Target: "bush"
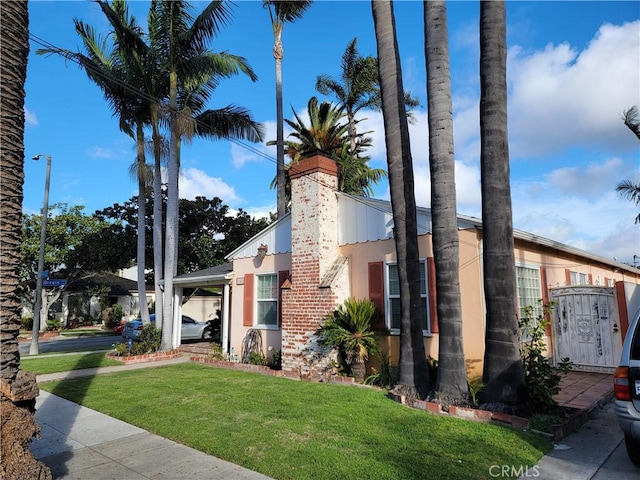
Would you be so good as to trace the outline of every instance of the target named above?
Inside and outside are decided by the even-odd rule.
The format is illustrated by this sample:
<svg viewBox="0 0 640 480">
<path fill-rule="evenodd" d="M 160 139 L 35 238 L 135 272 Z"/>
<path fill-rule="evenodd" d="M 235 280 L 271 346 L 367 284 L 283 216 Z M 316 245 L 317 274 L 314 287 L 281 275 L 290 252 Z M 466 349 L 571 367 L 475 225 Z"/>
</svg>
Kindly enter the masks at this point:
<svg viewBox="0 0 640 480">
<path fill-rule="evenodd" d="M 46 320 L 47 327 L 47 331 L 58 331 L 60 328 L 60 323 L 61 323 L 60 319 L 52 319 L 50 320 Z"/>
<path fill-rule="evenodd" d="M 258 352 L 251 352 L 248 357 L 248 363 L 251 364 L 256 365 L 260 365 L 264 366 L 267 365 L 267 361 L 265 356 L 262 353 Z"/>
<path fill-rule="evenodd" d="M 131 349 L 131 355 L 141 355 L 158 351 L 161 344 L 161 331 L 152 324 L 148 324 L 143 326 L 143 327 L 139 334 L 137 341 L 133 342 Z"/>
<path fill-rule="evenodd" d="M 383 352 L 380 354 L 381 360 L 379 372 L 374 370 L 374 373 L 366 378 L 365 384 L 374 385 L 387 389 L 391 389 L 395 384 L 397 380 L 397 366 L 390 363 L 389 355 Z"/>
<path fill-rule="evenodd" d="M 547 349 L 543 339 L 548 322 L 547 318 L 556 303 L 552 302 L 545 304 L 540 299 L 541 313 L 536 318 L 533 305 L 525 307 L 523 317 L 520 321 L 520 331 L 528 334 L 531 339 L 521 343 L 521 356 L 525 372 L 525 379 L 529 397 L 529 406 L 533 413 L 550 413 L 558 406 L 553 397 L 559 393 L 562 375 L 570 371 L 573 367 L 573 363 L 567 358 L 562 358 L 555 367 L 551 364 L 551 360 L 544 355 Z"/>
<path fill-rule="evenodd" d="M 21 322 L 21 329 L 24 330 L 31 331 L 33 328 L 33 321 L 34 321 L 33 317 L 22 317 Z"/>
<path fill-rule="evenodd" d="M 378 348 L 374 332 L 371 325 L 376 313 L 376 308 L 372 301 L 368 299 L 357 300 L 349 297 L 338 309 L 327 315 L 324 323 L 317 329 L 318 343 L 322 346 L 326 346 L 337 349 L 341 364 L 360 382 L 364 382 L 365 368 L 364 363 L 370 354 L 378 353 Z"/>
</svg>

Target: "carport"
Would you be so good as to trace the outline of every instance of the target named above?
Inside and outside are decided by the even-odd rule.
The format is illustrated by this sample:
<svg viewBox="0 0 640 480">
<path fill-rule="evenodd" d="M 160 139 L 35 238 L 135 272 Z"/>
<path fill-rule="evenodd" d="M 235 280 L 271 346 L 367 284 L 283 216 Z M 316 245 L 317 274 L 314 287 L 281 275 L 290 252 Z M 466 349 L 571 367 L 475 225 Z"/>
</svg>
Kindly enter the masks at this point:
<svg viewBox="0 0 640 480">
<path fill-rule="evenodd" d="M 228 353 L 229 338 L 230 300 L 232 279 L 233 279 L 233 263 L 226 263 L 220 265 L 194 272 L 177 276 L 173 278 L 174 294 L 174 318 L 180 319 L 182 315 L 182 310 L 183 288 L 211 287 L 218 287 L 222 288 L 221 328 L 221 334 L 222 348 L 224 353 Z M 173 323 L 173 348 L 177 348 L 181 342 L 181 337 L 180 322 L 178 321 Z"/>
</svg>

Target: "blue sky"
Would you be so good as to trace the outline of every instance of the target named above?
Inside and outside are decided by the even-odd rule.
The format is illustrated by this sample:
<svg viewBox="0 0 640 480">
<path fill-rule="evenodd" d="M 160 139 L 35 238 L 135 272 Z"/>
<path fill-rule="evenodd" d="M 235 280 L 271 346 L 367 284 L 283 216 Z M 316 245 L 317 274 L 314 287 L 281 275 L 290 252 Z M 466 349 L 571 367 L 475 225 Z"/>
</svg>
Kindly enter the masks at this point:
<svg viewBox="0 0 640 480">
<path fill-rule="evenodd" d="M 633 223 L 638 208 L 615 192 L 616 183 L 624 178 L 640 183 L 640 144 L 620 120 L 624 110 L 640 103 L 640 3 L 580 1 L 507 2 L 510 149 L 514 227 L 619 261 L 640 263 L 640 226 Z M 135 157 L 134 141 L 122 133 L 100 91 L 76 65 L 60 58 L 35 55 L 38 39 L 73 51 L 82 48 L 72 20 L 76 17 L 107 34 L 108 27 L 99 8 L 90 1 L 29 1 L 31 45 L 26 84 L 26 107 L 24 211 L 31 214 L 42 207 L 46 163 L 30 160 L 35 153 L 52 155 L 50 203 L 84 204 L 86 214 L 125 201 L 138 192 L 127 171 Z M 309 98 L 316 95 L 315 80 L 320 73 L 338 77 L 341 57 L 348 42 L 357 36 L 360 55 L 375 55 L 376 49 L 370 1 L 316 1 L 301 20 L 284 27 L 283 93 L 285 118 L 292 118 L 292 108 L 303 114 Z M 276 192 L 268 187 L 275 174 L 275 148 L 251 143 L 248 149 L 233 142 L 196 140 L 182 148 L 181 197 L 218 196 L 233 209 L 241 208 L 258 217 L 275 210 Z M 458 212 L 480 218 L 479 128 L 478 115 L 479 80 L 478 1 L 449 1 L 448 12 L 454 110 L 454 129 Z M 211 49 L 244 56 L 260 78 L 254 83 L 242 76 L 227 80 L 216 90 L 210 108 L 219 108 L 233 103 L 247 108 L 266 128 L 266 140 L 275 140 L 275 68 L 272 54 L 273 36 L 269 18 L 260 1 L 240 1 L 235 4 L 232 23 L 212 42 Z M 422 100 L 410 129 L 418 205 L 429 207 L 429 179 L 422 1 L 396 1 L 395 10 L 405 89 Z M 368 111 L 361 114 L 363 129 L 374 130 L 371 167 L 386 167 L 382 118 L 378 112 Z M 145 24 L 149 2 L 137 0 L 130 5 L 139 22 Z M 378 185 L 375 197 L 389 199 L 388 184 Z M 206 3 L 192 2 L 197 13 Z"/>
</svg>

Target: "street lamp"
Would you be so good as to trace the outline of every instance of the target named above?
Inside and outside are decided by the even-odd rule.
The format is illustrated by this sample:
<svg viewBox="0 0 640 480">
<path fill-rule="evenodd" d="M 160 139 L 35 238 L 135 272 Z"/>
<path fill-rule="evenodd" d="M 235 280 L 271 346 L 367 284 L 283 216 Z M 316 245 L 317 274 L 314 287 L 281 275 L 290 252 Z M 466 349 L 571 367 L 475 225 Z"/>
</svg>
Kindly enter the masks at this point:
<svg viewBox="0 0 640 480">
<path fill-rule="evenodd" d="M 29 352 L 31 356 L 39 353 L 38 339 L 41 320 L 42 294 L 43 281 L 44 259 L 46 236 L 46 226 L 48 214 L 48 202 L 50 181 L 51 161 L 51 156 L 39 154 L 33 157 L 33 161 L 45 157 L 47 162 L 46 177 L 44 195 L 44 202 L 42 212 L 41 230 L 39 252 L 38 269 L 36 287 L 36 296 L 34 310 L 34 318 L 32 330 L 32 339 Z"/>
</svg>

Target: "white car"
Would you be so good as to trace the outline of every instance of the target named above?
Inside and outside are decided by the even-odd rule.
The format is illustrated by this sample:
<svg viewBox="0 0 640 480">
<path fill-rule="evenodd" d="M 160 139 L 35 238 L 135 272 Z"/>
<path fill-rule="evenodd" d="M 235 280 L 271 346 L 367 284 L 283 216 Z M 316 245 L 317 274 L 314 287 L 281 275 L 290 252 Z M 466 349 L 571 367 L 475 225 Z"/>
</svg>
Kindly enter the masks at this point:
<svg viewBox="0 0 640 480">
<path fill-rule="evenodd" d="M 210 322 L 203 322 L 197 321 L 189 316 L 183 315 L 181 329 L 181 340 L 197 340 L 210 341 L 215 340 L 214 335 L 218 332 L 214 332 L 214 328 Z M 137 340 L 140 332 L 144 326 L 139 318 L 126 323 L 122 333 L 123 338 L 128 339 Z M 155 324 L 155 314 L 150 314 L 150 322 Z"/>
<path fill-rule="evenodd" d="M 618 422 L 624 434 L 626 447 L 629 458 L 636 466 L 640 466 L 640 318 L 636 318 L 632 323 L 625 339 L 620 364 L 615 372 L 614 379 L 615 411 Z"/>
</svg>

